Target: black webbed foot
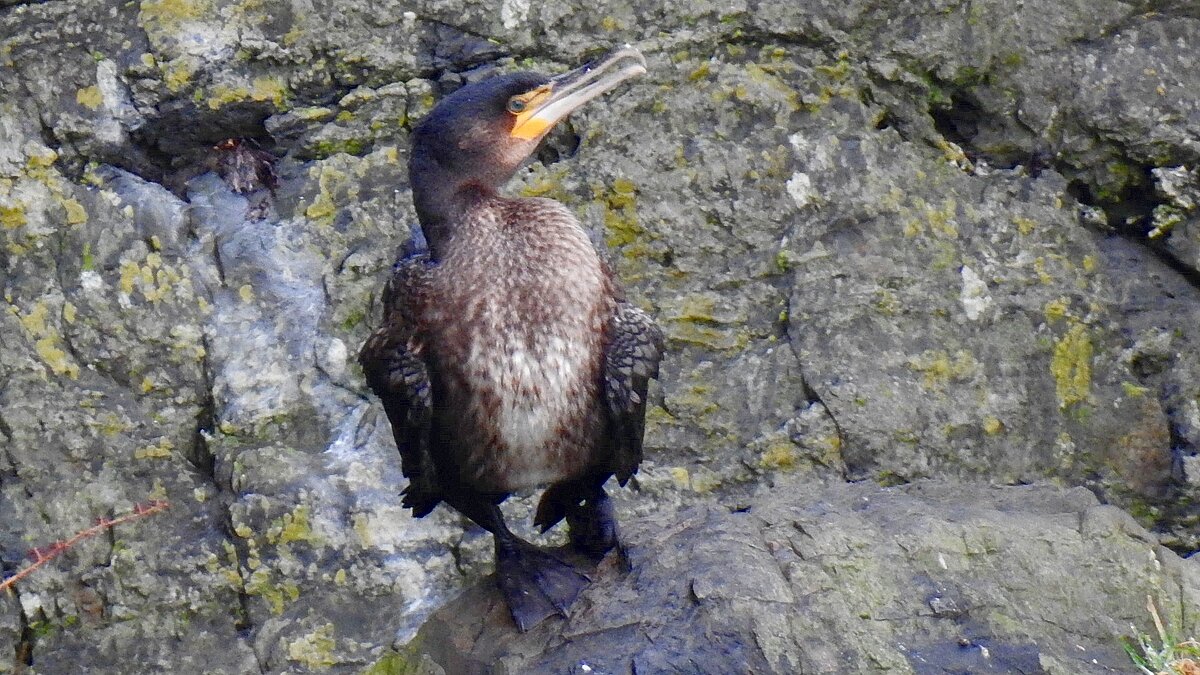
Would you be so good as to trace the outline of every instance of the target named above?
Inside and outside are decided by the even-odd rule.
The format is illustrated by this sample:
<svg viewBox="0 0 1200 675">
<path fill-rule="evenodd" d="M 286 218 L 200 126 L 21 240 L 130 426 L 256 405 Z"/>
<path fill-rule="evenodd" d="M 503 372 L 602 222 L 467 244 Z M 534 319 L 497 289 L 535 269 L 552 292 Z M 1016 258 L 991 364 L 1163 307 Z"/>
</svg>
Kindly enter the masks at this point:
<svg viewBox="0 0 1200 675">
<path fill-rule="evenodd" d="M 534 522 L 544 532 L 565 518 L 569 527 L 570 542 L 574 549 L 596 561 L 602 560 L 608 552 L 615 549 L 621 558 L 622 567 L 628 571 L 628 560 L 620 541 L 613 503 L 602 487 L 583 485 L 576 483 L 562 483 L 553 485 L 545 491 L 538 507 Z"/>
<path fill-rule="evenodd" d="M 581 591 L 590 583 L 590 579 L 576 568 L 534 545 L 514 537 L 510 541 L 496 541 L 496 561 L 497 581 L 518 629 L 525 632 L 553 614 L 564 616 Z"/>
<path fill-rule="evenodd" d="M 581 503 L 567 509 L 566 516 L 571 544 L 577 550 L 597 561 L 601 560 L 611 551 L 616 551 L 621 568 L 625 571 L 629 571 L 630 567 L 626 550 L 620 541 L 618 527 L 613 503 L 605 491 L 600 487 L 596 492 Z"/>
</svg>

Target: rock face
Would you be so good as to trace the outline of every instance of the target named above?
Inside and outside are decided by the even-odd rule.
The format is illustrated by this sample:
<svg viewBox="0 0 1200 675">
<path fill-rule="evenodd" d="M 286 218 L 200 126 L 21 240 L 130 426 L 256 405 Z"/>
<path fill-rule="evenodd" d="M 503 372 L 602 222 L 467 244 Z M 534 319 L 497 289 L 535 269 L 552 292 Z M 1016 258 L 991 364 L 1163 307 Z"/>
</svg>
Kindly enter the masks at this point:
<svg viewBox="0 0 1200 675">
<path fill-rule="evenodd" d="M 169 499 L 171 509 L 84 541 L 0 595 L 0 671 L 207 672 L 354 671 L 391 658 L 437 607 L 490 569 L 489 541 L 443 510 L 417 522 L 399 507 L 400 469 L 381 407 L 368 395 L 353 356 L 378 317 L 381 282 L 414 221 L 405 172 L 408 130 L 441 96 L 466 82 L 521 67 L 557 72 L 625 40 L 646 52 L 651 73 L 572 118 L 511 185 L 513 193 L 559 198 L 597 231 L 634 300 L 658 317 L 669 339 L 661 386 L 651 393 L 644 464 L 633 491 L 618 492 L 622 518 L 652 517 L 639 527 L 685 532 L 779 480 L 811 492 L 852 479 L 893 486 L 923 479 L 1078 485 L 1134 515 L 1160 542 L 1185 555 L 1200 549 L 1200 134 L 1200 13 L 1186 3 L 1101 0 L 949 3 L 791 2 L 594 3 L 451 0 L 302 2 L 298 0 L 0 1 L 0 567 L 6 576 L 30 563 L 26 554 L 151 499 Z M 1064 597 L 1062 609 L 1105 625 L 1088 647 L 1100 654 L 1131 619 L 1148 628 L 1139 596 L 1117 608 Z M 832 659 L 791 629 L 763 625 L 763 647 L 737 644 L 775 668 L 785 643 L 817 670 Z M 274 181 L 221 178 L 228 139 L 274 161 Z M 1032 581 L 1075 569 L 1051 556 L 1024 559 L 1009 575 Z M 814 606 L 796 620 L 847 626 L 862 619 Z M 759 561 L 758 540 L 728 536 L 726 555 Z M 989 632 L 1033 621 L 1016 599 L 1009 622 L 990 612 Z M 902 606 L 859 586 L 847 607 Z M 935 630 L 916 621 L 898 644 L 934 645 Z M 1003 651 L 1022 664 L 1032 636 L 1013 630 Z M 903 599 L 931 593 L 923 582 L 886 577 Z M 953 523 L 953 512 L 931 499 L 927 518 Z M 862 669 L 901 662 L 881 647 Z M 1035 651 L 1041 659 L 1069 658 L 1055 646 Z M 1083 534 L 1054 527 L 1063 547 Z M 513 520 L 525 519 L 529 501 L 516 501 Z"/>
<path fill-rule="evenodd" d="M 405 652 L 391 657 L 391 665 L 432 673 L 659 673 L 835 673 L 879 671 L 920 673 L 1123 673 L 1131 670 L 1118 638 L 1144 616 L 1147 595 L 1173 613 L 1173 625 L 1197 627 L 1194 608 L 1200 600 L 1200 569 L 1154 543 L 1154 539 L 1121 510 L 1100 504 L 1083 488 L 1007 487 L 921 482 L 893 489 L 860 483 L 813 491 L 808 486 L 776 485 L 739 513 L 712 506 L 693 507 L 679 514 L 646 516 L 628 524 L 633 572 L 624 574 L 612 566 L 602 568 L 567 620 L 554 619 L 525 634 L 515 633 L 497 592 L 489 583 L 475 587 L 434 613 Z"/>
</svg>

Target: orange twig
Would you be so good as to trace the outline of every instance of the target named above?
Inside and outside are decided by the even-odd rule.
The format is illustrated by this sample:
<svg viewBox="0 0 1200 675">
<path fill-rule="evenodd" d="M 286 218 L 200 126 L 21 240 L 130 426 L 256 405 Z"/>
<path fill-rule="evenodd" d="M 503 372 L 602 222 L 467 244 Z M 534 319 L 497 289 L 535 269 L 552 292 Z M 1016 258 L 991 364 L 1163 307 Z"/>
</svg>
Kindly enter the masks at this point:
<svg viewBox="0 0 1200 675">
<path fill-rule="evenodd" d="M 171 505 L 165 500 L 153 500 L 146 503 L 136 504 L 131 512 L 116 518 L 101 517 L 97 519 L 96 524 L 77 533 L 68 539 L 58 541 L 46 546 L 33 548 L 29 553 L 33 562 L 0 582 L 0 591 L 4 591 L 48 562 L 85 539 L 124 523 L 164 511 Z"/>
</svg>

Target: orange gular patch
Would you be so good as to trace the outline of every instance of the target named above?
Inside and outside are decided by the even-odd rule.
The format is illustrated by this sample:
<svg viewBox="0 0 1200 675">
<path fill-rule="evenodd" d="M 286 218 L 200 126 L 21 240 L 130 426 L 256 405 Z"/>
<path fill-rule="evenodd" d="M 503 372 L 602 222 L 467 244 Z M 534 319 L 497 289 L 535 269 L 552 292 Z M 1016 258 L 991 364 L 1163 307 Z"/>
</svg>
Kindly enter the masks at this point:
<svg viewBox="0 0 1200 675">
<path fill-rule="evenodd" d="M 544 111 L 544 104 L 550 99 L 552 92 L 551 85 L 545 84 L 529 92 L 512 97 L 508 103 L 507 110 L 516 117 L 510 134 L 513 138 L 530 141 L 539 139 L 546 134 L 557 121 L 538 114 Z"/>
</svg>

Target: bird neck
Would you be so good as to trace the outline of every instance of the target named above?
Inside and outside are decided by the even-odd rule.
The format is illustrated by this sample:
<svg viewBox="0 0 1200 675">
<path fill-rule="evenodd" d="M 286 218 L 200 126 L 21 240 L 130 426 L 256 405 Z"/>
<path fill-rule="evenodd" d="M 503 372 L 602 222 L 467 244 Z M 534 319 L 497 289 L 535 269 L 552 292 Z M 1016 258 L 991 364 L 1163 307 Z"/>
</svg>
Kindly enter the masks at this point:
<svg viewBox="0 0 1200 675">
<path fill-rule="evenodd" d="M 468 211 L 481 202 L 497 195 L 498 182 L 492 177 L 452 170 L 434 159 L 417 154 L 410 163 L 410 181 L 416 213 L 434 259 L 440 259 L 448 242 L 456 230 L 464 225 L 463 221 Z"/>
</svg>

